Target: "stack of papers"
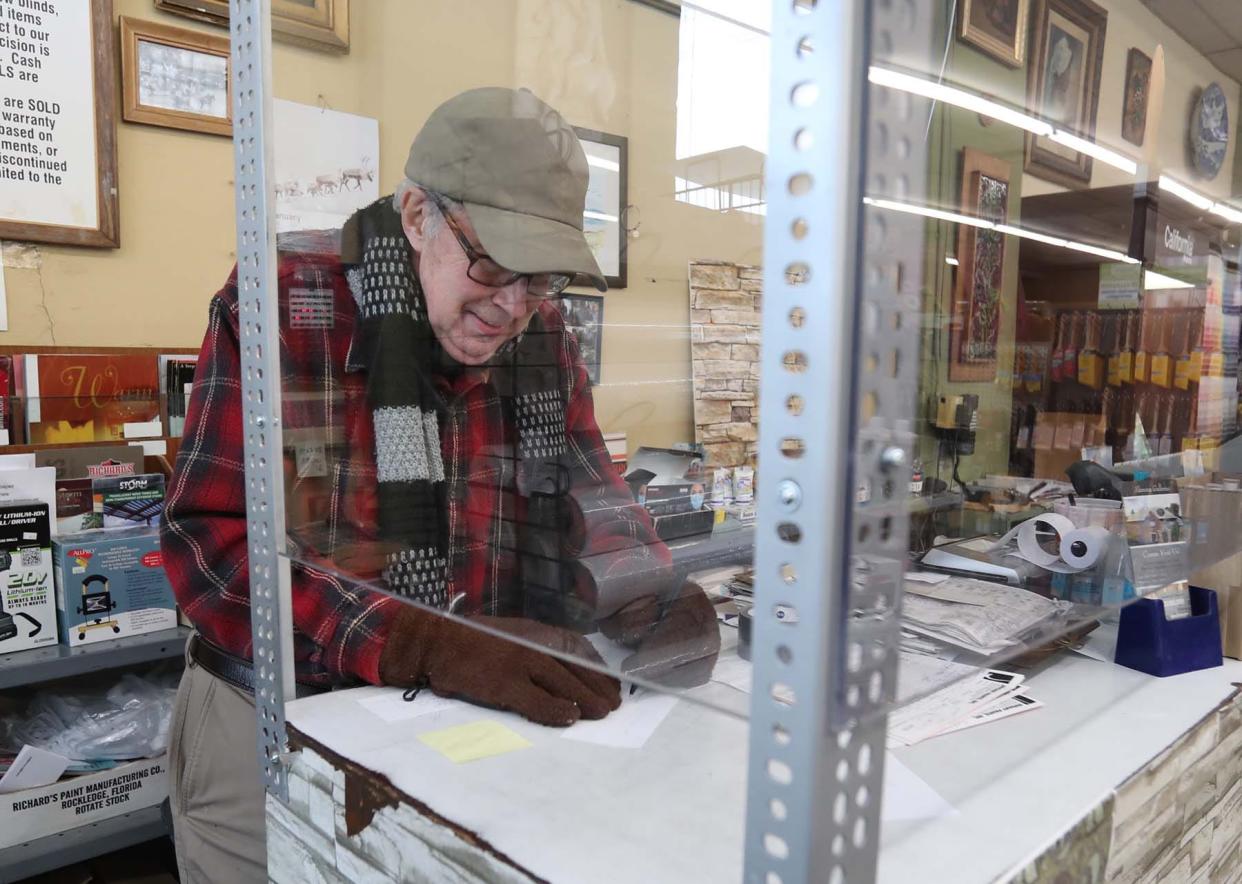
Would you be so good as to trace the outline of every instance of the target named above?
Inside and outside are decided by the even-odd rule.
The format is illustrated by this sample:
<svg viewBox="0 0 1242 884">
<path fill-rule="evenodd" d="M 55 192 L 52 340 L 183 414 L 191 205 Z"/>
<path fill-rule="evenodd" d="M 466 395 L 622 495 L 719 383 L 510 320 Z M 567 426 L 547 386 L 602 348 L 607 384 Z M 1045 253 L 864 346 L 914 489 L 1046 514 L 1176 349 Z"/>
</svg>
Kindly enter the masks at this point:
<svg viewBox="0 0 1242 884">
<path fill-rule="evenodd" d="M 981 655 L 991 655 L 1014 646 L 1023 634 L 1068 609 L 1068 603 L 1050 600 L 1020 588 L 962 577 L 951 577 L 933 584 L 918 580 L 907 580 L 903 612 L 903 628 Z"/>
<path fill-rule="evenodd" d="M 900 660 L 898 702 L 935 691 L 893 711 L 888 720 L 888 744 L 890 748 L 911 746 L 928 739 L 1037 708 L 1043 705 L 1022 691 L 1024 676 L 999 670 L 977 670 L 973 667 L 924 655 L 903 653 Z"/>
</svg>

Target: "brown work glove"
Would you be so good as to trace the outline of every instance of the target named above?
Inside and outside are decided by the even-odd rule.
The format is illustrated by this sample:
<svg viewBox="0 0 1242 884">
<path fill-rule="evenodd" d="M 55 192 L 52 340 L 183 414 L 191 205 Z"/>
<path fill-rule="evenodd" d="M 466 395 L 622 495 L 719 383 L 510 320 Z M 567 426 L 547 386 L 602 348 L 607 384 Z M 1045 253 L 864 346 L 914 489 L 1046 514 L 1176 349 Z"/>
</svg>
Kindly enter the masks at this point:
<svg viewBox="0 0 1242 884">
<path fill-rule="evenodd" d="M 720 634 L 714 607 L 700 586 L 688 580 L 673 600 L 662 604 L 652 597 L 637 600 L 599 624 L 601 632 L 618 643 L 637 649 L 621 664 L 624 673 L 656 682 L 669 687 L 686 688 L 703 684 L 709 680 L 720 650 Z"/>
<path fill-rule="evenodd" d="M 383 683 L 399 687 L 428 687 L 438 695 L 463 699 L 484 706 L 512 711 L 542 725 L 569 726 L 581 718 L 601 719 L 620 705 L 620 686 L 616 680 L 486 632 L 465 623 L 407 605 L 397 615 L 381 655 L 380 676 Z M 595 650 L 580 635 L 533 621 L 514 618 L 476 617 L 473 622 L 510 633 L 540 645 L 603 664 Z"/>
</svg>

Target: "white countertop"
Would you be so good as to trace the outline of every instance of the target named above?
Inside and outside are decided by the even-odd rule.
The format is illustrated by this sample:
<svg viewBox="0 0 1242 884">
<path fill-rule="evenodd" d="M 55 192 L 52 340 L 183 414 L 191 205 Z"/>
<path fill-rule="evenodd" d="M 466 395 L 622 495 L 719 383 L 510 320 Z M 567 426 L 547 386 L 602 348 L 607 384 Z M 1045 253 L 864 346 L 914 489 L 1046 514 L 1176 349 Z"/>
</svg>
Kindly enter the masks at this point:
<svg viewBox="0 0 1242 884">
<path fill-rule="evenodd" d="M 528 723 L 515 716 L 457 703 L 425 716 L 389 723 L 358 702 L 390 689 L 363 688 L 300 699 L 287 706 L 288 721 L 303 733 L 349 759 L 388 777 L 394 786 L 484 840 L 535 875 L 556 883 L 609 884 L 616 882 L 720 882 L 741 880 L 748 723 L 738 717 L 685 699 L 679 701 L 642 749 L 618 749 L 562 738 L 562 732 Z M 879 880 L 896 884 L 942 880 L 956 884 L 991 881 L 1034 857 L 1128 777 L 1229 696 L 1232 682 L 1242 681 L 1242 663 L 1226 659 L 1225 667 L 1162 680 L 1073 654 L 1063 654 L 1028 677 L 1029 693 L 1047 704 L 1041 709 L 926 742 L 894 754 L 956 808 L 957 813 L 934 821 L 885 825 Z M 457 765 L 415 739 L 417 734 L 482 719 L 497 719 L 533 743 L 531 748 Z M 738 691 L 714 682 L 695 691 L 693 696 L 721 708 L 738 708 Z"/>
</svg>

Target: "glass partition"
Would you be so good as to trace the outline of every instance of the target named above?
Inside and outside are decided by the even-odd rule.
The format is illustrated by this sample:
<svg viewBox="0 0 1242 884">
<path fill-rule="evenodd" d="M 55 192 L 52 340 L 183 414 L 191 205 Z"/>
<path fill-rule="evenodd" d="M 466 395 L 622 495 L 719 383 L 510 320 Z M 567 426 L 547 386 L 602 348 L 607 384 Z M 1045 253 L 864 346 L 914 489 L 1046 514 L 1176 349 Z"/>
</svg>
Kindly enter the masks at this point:
<svg viewBox="0 0 1242 884">
<path fill-rule="evenodd" d="M 704 741 L 737 740 L 750 712 L 752 615 L 796 624 L 800 597 L 820 592 L 840 609 L 826 658 L 833 732 L 887 725 L 892 758 L 971 726 L 1041 708 L 1031 683 L 1062 691 L 1057 667 L 1073 649 L 1112 661 L 1120 608 L 1156 596 L 1169 619 L 1202 614 L 1191 572 L 1214 566 L 1218 589 L 1229 588 L 1237 401 L 1240 212 L 1230 134 L 1240 87 L 1138 1 L 910 5 L 910 20 L 932 22 L 899 45 L 871 35 L 852 171 L 828 184 L 858 191 L 848 226 L 861 258 L 826 289 L 815 260 L 764 269 L 768 200 L 829 198 L 796 176 L 769 193 L 770 69 L 774 28 L 770 3 L 732 0 L 496 3 L 382 3 L 355 9 L 348 57 L 275 47 L 271 189 L 278 225 L 284 515 L 293 580 L 293 628 L 299 680 L 404 689 L 358 694 L 363 711 L 448 698 L 574 731 L 668 696 L 700 716 Z M 760 346 L 776 331 L 760 321 L 765 299 L 778 298 L 791 328 L 802 328 L 795 292 L 829 300 L 845 291 L 856 352 L 825 353 L 823 341 L 781 354 L 780 369 L 797 374 L 822 357 L 837 360 L 846 380 L 813 392 L 844 416 L 844 442 L 789 436 L 774 463 L 759 463 Z M 802 478 L 801 456 L 825 458 L 850 487 L 847 502 L 795 483 L 781 503 L 831 512 L 827 537 L 804 536 L 793 522 L 757 520 L 756 489 Z M 754 571 L 754 546 L 845 545 L 841 575 Z M 1016 749 L 982 759 L 976 775 L 932 784 L 954 803 L 983 792 Z M 1066 736 L 1136 685 L 1119 678 L 1079 715 L 1057 715 L 1040 734 Z M 884 830 L 889 847 L 917 858 L 921 820 Z M 808 702 L 779 680 L 758 688 L 789 708 Z M 900 389 L 913 407 L 893 417 L 872 393 Z M 913 345 L 871 351 L 861 342 L 913 331 Z M 811 126 L 793 146 L 810 157 L 823 150 Z M 812 82 L 789 95 L 794 106 L 817 108 Z M 781 403 L 794 417 L 809 403 L 791 396 Z M 862 791 L 848 813 L 874 814 Z M 738 805 L 714 808 L 736 824 Z"/>
</svg>

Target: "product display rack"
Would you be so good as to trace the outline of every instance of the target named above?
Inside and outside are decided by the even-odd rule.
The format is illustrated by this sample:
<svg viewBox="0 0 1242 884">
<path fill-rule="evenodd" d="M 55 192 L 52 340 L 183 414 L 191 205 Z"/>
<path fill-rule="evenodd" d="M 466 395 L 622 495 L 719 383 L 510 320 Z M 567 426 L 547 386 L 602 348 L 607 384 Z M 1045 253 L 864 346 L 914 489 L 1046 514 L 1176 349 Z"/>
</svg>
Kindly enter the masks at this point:
<svg viewBox="0 0 1242 884">
<path fill-rule="evenodd" d="M 17 881 L 171 834 L 161 804 L 121 815 L 4 849 L 0 851 L 0 882 Z"/>
<path fill-rule="evenodd" d="M 185 626 L 172 629 L 74 647 L 58 644 L 0 657 L 0 690 L 76 676 L 88 673 L 131 666 L 181 656 L 191 631 Z"/>
</svg>

